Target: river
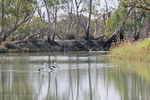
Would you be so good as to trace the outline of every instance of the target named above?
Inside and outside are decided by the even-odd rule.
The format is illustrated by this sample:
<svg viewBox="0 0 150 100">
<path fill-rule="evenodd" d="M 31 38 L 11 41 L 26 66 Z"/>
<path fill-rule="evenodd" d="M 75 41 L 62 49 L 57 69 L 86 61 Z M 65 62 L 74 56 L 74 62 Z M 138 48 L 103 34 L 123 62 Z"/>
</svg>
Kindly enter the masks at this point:
<svg viewBox="0 0 150 100">
<path fill-rule="evenodd" d="M 71 52 L 65 53 L 57 52 L 51 53 L 10 53 L 0 54 L 0 100 L 150 100 L 150 65 L 149 63 L 120 61 L 110 61 L 107 57 L 107 52 Z M 56 62 L 59 67 L 59 70 L 50 72 L 38 72 L 38 69 L 44 67 L 42 64 L 47 63 L 50 65 Z"/>
</svg>

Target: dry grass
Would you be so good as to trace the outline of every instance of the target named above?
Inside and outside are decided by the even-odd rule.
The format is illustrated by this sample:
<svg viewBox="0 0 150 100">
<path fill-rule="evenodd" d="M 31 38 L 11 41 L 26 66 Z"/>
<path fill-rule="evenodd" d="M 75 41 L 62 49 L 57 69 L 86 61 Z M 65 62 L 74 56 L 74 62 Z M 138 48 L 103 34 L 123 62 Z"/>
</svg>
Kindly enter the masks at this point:
<svg viewBox="0 0 150 100">
<path fill-rule="evenodd" d="M 150 38 L 145 39 L 144 41 L 133 43 L 123 43 L 121 44 L 117 47 L 110 50 L 110 55 L 115 58 L 120 59 L 136 60 L 141 60 L 150 61 Z"/>
</svg>

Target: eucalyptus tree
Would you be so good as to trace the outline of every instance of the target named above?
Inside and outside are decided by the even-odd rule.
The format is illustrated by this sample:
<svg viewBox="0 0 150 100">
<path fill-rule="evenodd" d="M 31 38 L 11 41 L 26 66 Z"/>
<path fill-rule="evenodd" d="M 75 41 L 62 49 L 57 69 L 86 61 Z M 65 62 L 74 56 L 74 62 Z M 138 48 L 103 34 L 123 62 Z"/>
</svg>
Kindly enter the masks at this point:
<svg viewBox="0 0 150 100">
<path fill-rule="evenodd" d="M 59 5 L 64 3 L 65 0 L 43 0 L 46 10 L 48 19 L 48 41 L 49 41 L 53 40 L 53 42 L 56 34 L 56 25 L 59 26 L 57 23 L 57 15 L 59 7 L 58 9 L 58 7 Z M 51 32 L 52 28 L 52 24 L 51 21 L 52 23 L 51 19 L 53 19 L 54 26 L 53 24 L 54 28 L 53 30 L 54 30 L 53 38 L 51 40 L 52 33 Z"/>
<path fill-rule="evenodd" d="M 75 10 L 74 6 L 75 6 L 73 2 L 73 0 L 69 0 L 69 2 L 67 2 L 67 10 L 69 18 L 68 23 L 68 27 L 67 34 L 69 34 L 71 32 L 75 22 Z"/>
<path fill-rule="evenodd" d="M 85 32 L 87 41 L 89 39 L 90 31 L 92 17 L 99 18 L 101 18 L 101 15 L 99 11 L 101 10 L 99 10 L 100 6 L 100 0 L 93 0 L 95 1 L 91 0 L 86 0 L 87 8 L 89 9 L 86 9 L 86 10 L 88 14 L 88 19 L 86 28 Z M 95 24 L 95 27 L 98 27 L 97 26 L 97 24 Z M 95 28 L 95 33 L 97 29 Z M 97 21 L 97 20 L 98 19 L 94 20 Z"/>
<path fill-rule="evenodd" d="M 0 0 L 1 9 L 0 7 L 1 17 L 1 24 L 0 28 L 1 26 L 0 35 L 0 41 L 6 41 L 7 38 L 22 25 L 26 22 L 31 18 L 31 13 L 33 13 L 33 8 L 34 10 L 35 4 L 36 2 L 33 0 L 2 0 L 1 2 Z"/>
<path fill-rule="evenodd" d="M 101 28 L 98 28 L 98 21 L 99 23 L 102 18 L 102 14 L 100 10 L 99 9 L 101 5 L 100 4 L 100 0 L 95 0 L 97 1 L 93 2 L 93 8 L 92 6 L 93 12 L 92 10 L 93 18 L 94 18 L 93 21 L 95 25 L 94 24 L 95 28 L 94 38 L 96 38 L 96 36 L 98 32 L 98 30 Z M 102 23 L 101 24 L 102 26 Z"/>
<path fill-rule="evenodd" d="M 75 13 L 76 13 L 75 10 L 75 5 L 74 1 L 76 0 L 66 0 L 61 6 L 62 10 L 64 11 L 67 16 L 66 17 L 68 20 L 67 25 L 68 23 L 67 30 L 67 34 L 70 34 L 72 30 L 74 25 L 75 25 L 76 18 Z M 78 15 L 78 17 L 79 17 L 79 16 Z"/>
<path fill-rule="evenodd" d="M 4 14 L 4 0 L 2 0 L 1 3 L 1 15 L 0 28 L 0 44 L 1 46 L 2 36 L 3 28 L 4 20 L 3 22 Z"/>
<path fill-rule="evenodd" d="M 105 30 L 105 34 L 107 34 L 108 33 L 106 25 L 107 19 L 109 19 L 110 18 L 113 11 L 117 9 L 116 8 L 110 5 L 107 4 L 115 2 L 112 0 L 104 0 L 105 4 L 105 7 L 102 8 L 101 11 L 103 14 L 103 19 Z"/>
<path fill-rule="evenodd" d="M 92 9 L 92 1 L 94 0 L 89 0 L 89 17 L 87 26 L 86 30 L 87 40 L 89 40 L 89 32 L 91 23 L 91 19 Z"/>
<path fill-rule="evenodd" d="M 52 41 L 51 40 L 51 36 L 50 38 L 51 34 L 50 31 L 51 29 L 51 25 L 50 16 L 50 12 L 49 9 L 50 11 L 49 6 L 51 6 L 47 4 L 51 3 L 50 0 L 49 1 L 47 0 L 43 0 L 46 10 L 48 18 L 48 42 Z"/>
<path fill-rule="evenodd" d="M 91 20 L 91 16 L 95 14 L 96 16 L 96 12 L 99 10 L 95 10 L 98 8 L 96 8 L 98 4 L 100 7 L 100 0 L 95 0 L 93 3 L 92 0 L 66 0 L 66 1 L 63 6 L 63 10 L 66 14 L 67 12 L 67 17 L 68 21 L 67 23 L 68 25 L 67 34 L 71 33 L 74 33 L 77 40 L 80 37 L 79 34 L 82 35 L 83 32 L 85 36 L 89 35 Z M 73 32 L 72 29 L 76 30 Z M 75 25 L 75 29 L 73 28 Z M 86 16 L 86 20 L 85 18 Z M 89 34 L 86 34 L 87 33 Z"/>
<path fill-rule="evenodd" d="M 132 27 L 127 28 L 129 29 L 130 28 L 130 32 L 131 30 L 134 34 L 134 40 L 138 40 L 141 33 L 141 35 L 143 35 L 141 30 L 146 27 L 143 27 L 144 23 L 146 23 L 150 23 L 150 13 L 149 15 L 150 11 L 149 13 L 150 9 L 149 4 L 150 4 L 149 0 L 129 0 L 131 1 L 125 0 L 119 0 L 120 4 L 126 8 L 129 7 L 131 7 L 133 3 L 137 4 L 135 5 L 131 15 L 130 20 L 131 23 L 128 25 Z M 147 30 L 148 31 L 144 33 L 148 36 L 148 32 L 149 28 L 148 27 Z M 148 25 L 148 26 L 149 27 L 149 24 Z M 145 22 L 146 21 L 148 22 Z"/>
<path fill-rule="evenodd" d="M 110 17 L 108 13 L 109 13 L 108 4 L 106 0 L 104 0 L 106 5 L 106 8 L 104 9 L 105 13 L 104 12 L 103 17 L 105 28 L 105 35 L 107 33 L 106 22 L 106 20 Z"/>
<path fill-rule="evenodd" d="M 57 27 L 58 27 L 60 31 L 61 34 L 61 29 L 57 22 L 58 15 L 58 11 L 61 9 L 61 5 L 64 5 L 62 4 L 66 2 L 64 1 L 58 0 L 54 0 L 53 4 L 50 6 L 52 6 L 52 10 L 50 12 L 52 16 L 53 22 L 53 34 L 52 41 L 56 40 L 55 39 L 56 34 L 60 39 L 60 37 L 58 36 Z"/>
<path fill-rule="evenodd" d="M 107 19 L 106 24 L 107 32 L 109 33 L 106 34 L 108 38 L 111 34 L 112 33 L 117 29 L 121 22 L 124 18 L 124 15 L 125 17 L 127 13 L 127 9 L 126 9 L 121 6 L 120 5 L 116 11 L 115 9 L 115 11 L 112 15 L 112 16 Z M 124 29 L 125 25 L 124 27 L 124 24 L 120 30 L 120 34 L 119 34 L 121 38 L 122 40 L 124 36 L 124 31 L 123 33 Z"/>
<path fill-rule="evenodd" d="M 43 38 L 43 33 L 47 32 L 46 31 L 47 26 L 46 28 L 47 24 L 47 22 L 43 19 L 45 18 L 41 18 L 37 16 L 36 17 L 34 16 L 30 22 L 28 27 L 27 25 L 25 29 L 27 29 L 23 31 L 26 32 L 26 30 L 29 34 L 23 39 L 25 40 L 29 39 L 35 36 L 36 35 L 38 35 L 38 38 Z"/>
<path fill-rule="evenodd" d="M 76 29 L 77 33 L 75 34 L 77 34 L 76 38 L 78 38 L 80 29 L 80 17 L 79 13 L 81 13 L 83 9 L 82 10 L 83 6 L 82 8 L 84 1 L 85 0 L 75 0 L 76 14 Z"/>
<path fill-rule="evenodd" d="M 53 11 L 54 15 L 53 20 L 54 26 L 53 24 L 54 28 L 54 33 L 52 38 L 53 42 L 55 40 L 56 30 L 57 18 L 57 14 L 58 8 L 56 4 L 53 8 L 54 13 Z"/>
<path fill-rule="evenodd" d="M 81 33 L 83 27 L 81 25 L 81 21 L 84 11 L 85 13 L 85 7 L 86 9 L 85 5 L 86 1 L 85 3 L 86 0 L 67 0 L 63 3 L 62 8 L 63 10 L 67 16 L 68 21 L 67 22 L 68 27 L 67 30 L 67 35 L 70 34 L 70 33 L 75 35 L 76 39 L 79 38 L 79 34 Z M 72 30 L 75 25 L 75 31 L 73 32 Z"/>
</svg>

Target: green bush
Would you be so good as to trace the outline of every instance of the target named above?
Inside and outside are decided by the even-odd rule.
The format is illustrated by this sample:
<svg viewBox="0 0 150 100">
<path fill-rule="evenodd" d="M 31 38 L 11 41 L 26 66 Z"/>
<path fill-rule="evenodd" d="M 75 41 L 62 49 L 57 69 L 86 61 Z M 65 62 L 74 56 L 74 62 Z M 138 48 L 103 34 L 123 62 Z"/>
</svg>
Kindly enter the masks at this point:
<svg viewBox="0 0 150 100">
<path fill-rule="evenodd" d="M 148 49 L 150 46 L 150 38 L 148 38 L 143 41 L 138 43 L 139 49 Z"/>
<path fill-rule="evenodd" d="M 120 57 L 124 58 L 132 56 L 132 49 L 130 47 L 126 46 L 124 47 L 119 47 L 111 50 L 111 54 L 114 56 L 118 56 L 120 59 Z"/>
</svg>

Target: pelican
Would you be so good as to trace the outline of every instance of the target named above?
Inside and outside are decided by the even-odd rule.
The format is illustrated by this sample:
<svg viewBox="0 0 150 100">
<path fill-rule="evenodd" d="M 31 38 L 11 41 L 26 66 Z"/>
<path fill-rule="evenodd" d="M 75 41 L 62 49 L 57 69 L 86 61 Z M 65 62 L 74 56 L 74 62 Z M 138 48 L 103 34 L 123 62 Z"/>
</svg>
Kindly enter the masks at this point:
<svg viewBox="0 0 150 100">
<path fill-rule="evenodd" d="M 44 68 L 41 68 L 37 71 L 44 72 L 48 71 Z"/>
<path fill-rule="evenodd" d="M 58 70 L 59 68 L 57 64 L 55 62 L 53 66 L 49 66 L 49 69 L 53 71 L 54 70 Z"/>
<path fill-rule="evenodd" d="M 59 69 L 59 68 L 55 62 L 53 66 L 48 66 L 48 64 L 46 63 L 44 63 L 44 67 L 47 67 L 45 68 L 40 68 L 39 70 L 40 72 L 44 72 L 49 71 L 47 72 L 53 71 L 57 69 Z"/>
<path fill-rule="evenodd" d="M 49 71 L 50 73 L 50 68 L 49 68 L 47 63 L 44 63 L 44 67 L 46 68 L 41 68 L 37 71 L 44 72 Z"/>
</svg>

